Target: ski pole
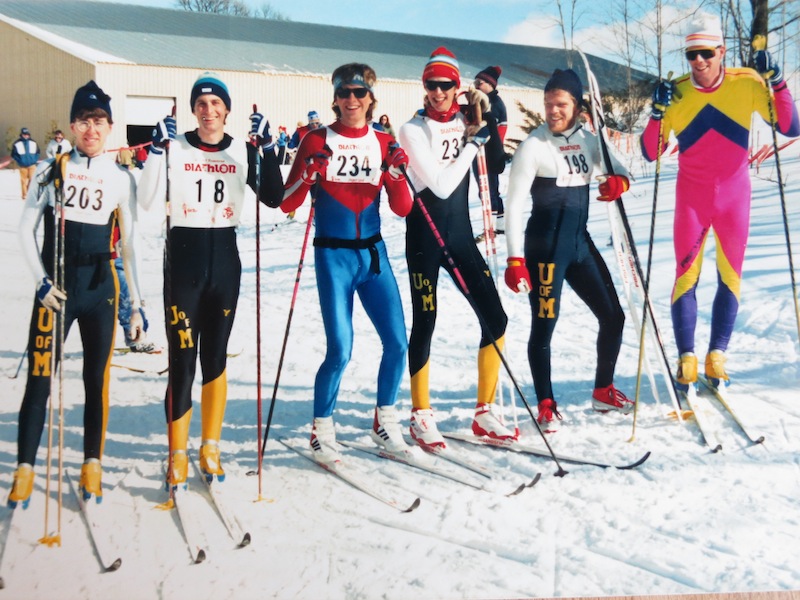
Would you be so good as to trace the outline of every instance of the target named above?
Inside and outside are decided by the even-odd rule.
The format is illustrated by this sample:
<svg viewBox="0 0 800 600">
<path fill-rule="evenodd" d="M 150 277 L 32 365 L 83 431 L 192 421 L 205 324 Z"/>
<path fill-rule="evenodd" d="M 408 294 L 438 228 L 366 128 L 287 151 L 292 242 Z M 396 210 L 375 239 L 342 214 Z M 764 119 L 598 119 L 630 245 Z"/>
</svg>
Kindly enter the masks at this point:
<svg viewBox="0 0 800 600">
<path fill-rule="evenodd" d="M 165 222 L 164 279 L 165 309 L 165 318 L 168 328 L 167 342 L 168 378 L 166 400 L 168 449 L 167 472 L 167 484 L 170 501 L 174 500 L 175 490 L 169 482 L 172 475 L 174 442 L 172 429 L 173 415 L 173 333 L 169 327 L 172 300 L 171 261 L 171 202 L 170 189 L 170 143 L 168 139 L 164 147 L 166 176 L 165 185 Z M 176 113 L 176 104 L 172 106 L 171 115 L 174 119 Z"/>
<path fill-rule="evenodd" d="M 655 219 L 657 210 L 658 186 L 660 177 L 661 159 L 663 148 L 663 120 L 659 120 L 658 135 L 658 145 L 654 178 L 650 233 L 646 275 L 645 282 L 645 290 L 649 290 L 654 240 Z M 635 438 L 638 414 L 645 349 L 647 313 L 647 303 L 644 303 L 639 342 L 639 352 L 634 401 L 634 406 L 631 435 L 628 441 L 633 442 Z M 676 411 L 678 421 L 682 420 L 681 411 Z M 670 72 L 668 79 L 672 78 Z"/>
<path fill-rule="evenodd" d="M 250 143 L 255 149 L 256 220 L 255 229 L 256 245 L 256 353 L 257 389 L 257 449 L 260 459 L 261 453 L 260 444 L 262 428 L 262 373 L 261 318 L 261 278 L 260 215 L 260 158 L 257 135 L 251 135 Z M 262 498 L 262 463 L 259 459 L 258 470 L 258 498 Z M 257 113 L 257 105 L 253 103 L 253 113 Z"/>
<path fill-rule="evenodd" d="M 779 194 L 789 265 L 792 292 L 798 337 L 800 343 L 800 307 L 798 303 L 798 296 L 790 234 L 784 187 L 782 176 L 777 135 L 777 125 L 775 111 L 773 105 L 773 90 L 770 81 L 765 77 L 765 83 L 767 87 L 770 123 L 772 134 L 775 162 L 778 181 Z M 759 34 L 753 38 L 752 46 L 754 50 L 765 50 L 767 43 L 766 36 Z"/>
<path fill-rule="evenodd" d="M 491 333 L 484 317 L 474 300 L 463 277 L 430 215 L 425 205 L 407 174 L 405 168 L 400 167 L 413 194 L 415 202 L 420 209 L 446 260 L 452 271 L 458 285 L 478 318 L 482 328 L 490 338 L 493 347 L 497 353 L 516 391 L 529 414 L 546 447 L 558 469 L 554 476 L 562 477 L 568 473 L 561 465 L 539 424 L 518 382 L 514 376 L 504 355 Z"/>
<path fill-rule="evenodd" d="M 20 358 L 20 360 L 17 368 L 14 375 L 9 377 L 12 379 L 16 379 L 18 377 L 25 359 L 28 353 L 28 346 L 26 346 L 26 347 Z"/>
<path fill-rule="evenodd" d="M 270 407 L 264 432 L 263 440 L 259 453 L 259 464 L 258 468 L 260 473 L 262 465 L 275 405 L 284 360 L 288 341 L 291 324 L 299 288 L 303 266 L 314 215 L 316 196 L 320 184 L 318 180 L 311 190 L 311 204 L 301 249 L 287 321 L 273 389 Z M 324 149 L 328 156 L 333 155 L 327 144 Z"/>
</svg>

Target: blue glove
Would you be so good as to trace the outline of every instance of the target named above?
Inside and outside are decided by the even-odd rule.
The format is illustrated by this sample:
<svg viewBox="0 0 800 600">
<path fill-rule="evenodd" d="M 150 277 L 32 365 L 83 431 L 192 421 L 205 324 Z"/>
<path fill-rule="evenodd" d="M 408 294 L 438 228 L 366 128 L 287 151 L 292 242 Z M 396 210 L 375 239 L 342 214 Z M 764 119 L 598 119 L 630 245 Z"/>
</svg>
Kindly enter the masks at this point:
<svg viewBox="0 0 800 600">
<path fill-rule="evenodd" d="M 468 128 L 468 132 L 466 141 L 475 145 L 479 148 L 488 142 L 490 138 L 490 131 L 488 126 L 484 121 L 478 126 L 471 126 Z M 469 132 L 473 127 L 478 130 L 471 133 Z"/>
<path fill-rule="evenodd" d="M 269 121 L 261 113 L 255 112 L 250 115 L 251 127 L 249 136 L 256 139 L 259 146 L 261 146 L 263 150 L 271 150 L 274 146 L 274 142 L 270 130 Z"/>
<path fill-rule="evenodd" d="M 754 53 L 754 61 L 755 69 L 766 79 L 770 82 L 773 88 L 783 82 L 783 77 L 781 69 L 769 51 L 765 50 L 759 50 Z"/>
<path fill-rule="evenodd" d="M 177 126 L 175 118 L 171 116 L 168 116 L 159 121 L 153 130 L 151 138 L 152 143 L 151 152 L 155 154 L 161 154 L 168 142 L 175 139 L 177 134 Z"/>
<path fill-rule="evenodd" d="M 677 103 L 681 96 L 677 91 L 674 82 L 667 80 L 661 80 L 656 87 L 652 96 L 652 108 L 651 117 L 656 120 L 660 120 L 663 116 L 667 108 L 672 102 L 674 95 Z"/>
</svg>

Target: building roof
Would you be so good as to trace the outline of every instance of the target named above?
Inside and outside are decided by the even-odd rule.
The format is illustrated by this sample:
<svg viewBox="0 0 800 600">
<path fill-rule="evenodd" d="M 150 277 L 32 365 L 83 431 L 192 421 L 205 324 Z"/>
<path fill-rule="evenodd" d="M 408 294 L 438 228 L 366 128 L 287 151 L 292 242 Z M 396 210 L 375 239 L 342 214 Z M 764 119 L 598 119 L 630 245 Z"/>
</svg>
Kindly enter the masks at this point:
<svg viewBox="0 0 800 600">
<path fill-rule="evenodd" d="M 502 66 L 501 85 L 542 89 L 552 71 L 565 66 L 566 54 L 563 50 L 539 47 L 397 33 L 355 28 L 222 15 L 84 0 L 0 0 L 0 19 L 91 63 L 112 63 L 194 68 L 206 70 L 311 74 L 329 74 L 339 65 L 354 61 L 368 63 L 376 69 L 381 79 L 418 80 L 429 55 L 436 47 L 444 45 L 458 57 L 463 81 L 467 81 L 488 65 Z M 627 80 L 625 67 L 604 59 L 589 57 L 602 89 L 610 88 L 611 82 Z M 582 73 L 581 60 L 575 55 L 575 71 Z M 635 71 L 634 78 L 643 79 L 647 74 Z"/>
</svg>

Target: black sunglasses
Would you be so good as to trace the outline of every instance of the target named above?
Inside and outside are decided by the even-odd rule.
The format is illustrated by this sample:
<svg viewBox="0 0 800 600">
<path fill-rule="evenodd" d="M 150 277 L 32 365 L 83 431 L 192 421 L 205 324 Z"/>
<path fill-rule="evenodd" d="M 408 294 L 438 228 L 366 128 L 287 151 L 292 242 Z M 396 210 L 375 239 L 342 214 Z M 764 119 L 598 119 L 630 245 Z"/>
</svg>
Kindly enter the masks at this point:
<svg viewBox="0 0 800 600">
<path fill-rule="evenodd" d="M 357 99 L 362 99 L 366 97 L 369 92 L 368 88 L 359 87 L 357 88 L 337 88 L 335 91 L 335 97 L 342 99 L 348 99 L 352 93 Z"/>
<path fill-rule="evenodd" d="M 429 80 L 425 82 L 425 86 L 428 91 L 434 91 L 438 88 L 442 91 L 448 91 L 456 86 L 456 82 L 452 81 L 439 81 Z"/>
<path fill-rule="evenodd" d="M 702 57 L 703 59 L 708 60 L 714 57 L 716 53 L 716 49 L 701 49 L 699 50 L 694 50 L 686 51 L 685 55 L 687 60 L 687 61 L 691 62 L 697 59 L 698 56 Z"/>
</svg>

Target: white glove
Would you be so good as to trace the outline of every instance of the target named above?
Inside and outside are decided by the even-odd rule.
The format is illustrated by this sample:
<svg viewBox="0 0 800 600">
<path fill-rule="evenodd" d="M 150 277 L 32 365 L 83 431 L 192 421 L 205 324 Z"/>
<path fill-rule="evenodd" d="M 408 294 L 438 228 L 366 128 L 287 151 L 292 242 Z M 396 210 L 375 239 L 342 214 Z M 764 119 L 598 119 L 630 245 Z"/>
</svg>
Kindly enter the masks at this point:
<svg viewBox="0 0 800 600">
<path fill-rule="evenodd" d="M 54 286 L 52 282 L 49 278 L 45 277 L 37 286 L 37 297 L 44 307 L 59 313 L 63 306 L 61 302 L 66 300 L 66 294 Z"/>
</svg>

